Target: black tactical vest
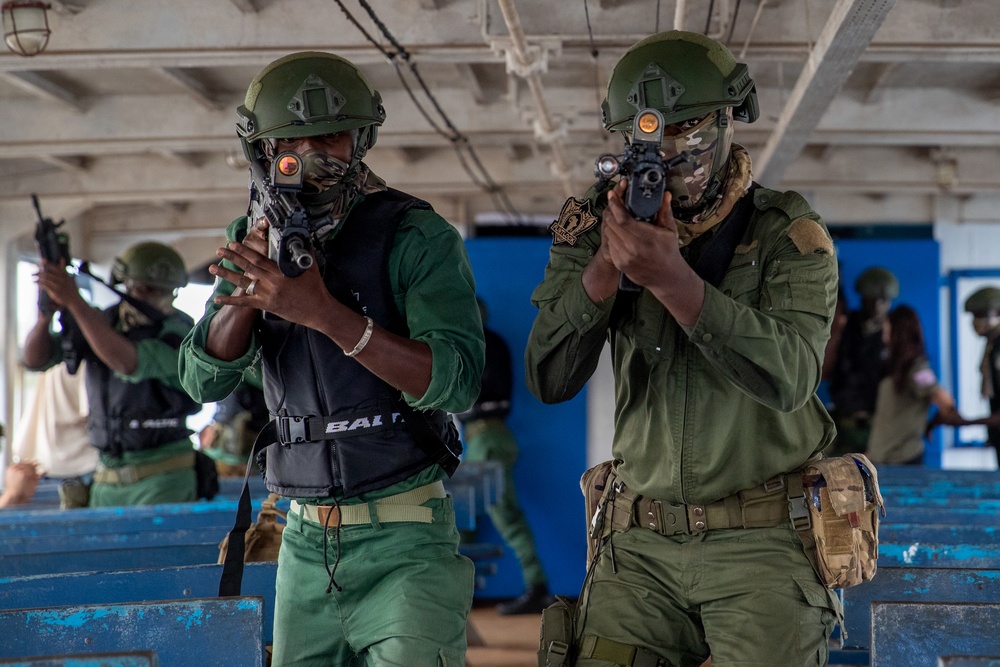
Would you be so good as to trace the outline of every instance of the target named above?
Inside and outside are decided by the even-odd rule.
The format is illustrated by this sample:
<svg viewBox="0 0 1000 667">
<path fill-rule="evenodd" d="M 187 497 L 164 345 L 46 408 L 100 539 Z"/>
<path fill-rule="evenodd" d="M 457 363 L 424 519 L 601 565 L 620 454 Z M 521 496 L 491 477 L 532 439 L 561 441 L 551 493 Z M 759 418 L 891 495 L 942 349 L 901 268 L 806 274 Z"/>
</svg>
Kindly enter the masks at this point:
<svg viewBox="0 0 1000 667">
<path fill-rule="evenodd" d="M 108 367 L 91 353 L 87 355 L 86 386 L 90 410 L 88 421 L 88 434 L 92 445 L 105 454 L 118 457 L 124 452 L 148 451 L 191 436 L 192 432 L 186 425 L 186 417 L 197 412 L 201 406 L 182 390 L 170 388 L 157 380 L 150 379 L 135 383 L 118 379 Z M 134 342 L 156 337 L 162 328 L 162 321 L 135 328 L 121 334 Z M 118 320 L 118 306 L 103 311 L 104 318 L 113 328 Z M 170 335 L 160 339 L 175 349 L 180 347 L 182 337 Z M 194 321 L 178 311 L 175 316 L 183 318 L 192 326 Z"/>
<path fill-rule="evenodd" d="M 482 377 L 480 394 L 471 409 L 457 416 L 463 423 L 486 418 L 503 418 L 509 415 L 511 409 L 512 379 L 511 355 L 508 346 L 501 336 L 492 330 L 484 328 L 485 348 L 485 364 Z"/>
<path fill-rule="evenodd" d="M 361 493 L 381 489 L 408 478 L 445 456 L 457 458 L 462 448 L 449 415 L 441 410 L 419 412 L 403 408 L 401 394 L 347 355 L 331 340 L 316 331 L 278 319 L 261 319 L 258 335 L 262 351 L 264 390 L 268 408 L 276 418 L 278 442 L 266 448 L 266 485 L 271 492 L 293 497 L 352 497 Z M 409 336 L 406 324 L 395 305 L 387 268 L 389 255 L 399 225 L 410 208 L 431 209 L 428 203 L 391 189 L 369 196 L 357 204 L 334 239 L 322 248 L 321 266 L 327 288 L 342 303 L 373 319 L 379 326 L 401 336 Z M 406 422 L 400 412 L 409 412 Z M 424 420 L 425 424 L 407 423 Z"/>
</svg>

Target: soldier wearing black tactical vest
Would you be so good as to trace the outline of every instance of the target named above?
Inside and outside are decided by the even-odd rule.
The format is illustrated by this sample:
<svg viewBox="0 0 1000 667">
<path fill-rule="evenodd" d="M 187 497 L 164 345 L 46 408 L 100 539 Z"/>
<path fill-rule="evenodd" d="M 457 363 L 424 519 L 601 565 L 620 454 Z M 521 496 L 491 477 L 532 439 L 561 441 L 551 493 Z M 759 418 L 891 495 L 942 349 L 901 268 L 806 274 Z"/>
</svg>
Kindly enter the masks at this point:
<svg viewBox="0 0 1000 667">
<path fill-rule="evenodd" d="M 833 405 L 832 412 L 837 429 L 837 436 L 829 453 L 835 455 L 865 451 L 869 439 L 879 386 L 888 354 L 883 339 L 883 327 L 887 321 L 892 301 L 899 295 L 899 282 L 893 273 L 883 267 L 870 267 L 860 274 L 853 286 L 861 298 L 862 308 L 849 312 L 841 334 L 830 380 L 830 392 Z"/>
<path fill-rule="evenodd" d="M 100 451 L 100 461 L 90 489 L 90 506 L 118 506 L 195 501 L 197 497 L 195 455 L 185 419 L 201 408 L 181 387 L 177 369 L 179 344 L 194 324 L 190 317 L 172 307 L 177 290 L 188 282 L 183 260 L 174 249 L 156 242 L 143 242 L 130 247 L 114 262 L 113 277 L 116 283 L 124 283 L 128 298 L 102 311 L 92 308 L 80 294 L 73 277 L 63 267 L 44 263 L 38 275 L 39 286 L 73 316 L 83 337 L 73 351 L 77 360 L 86 360 L 86 385 L 89 408 L 88 435 L 91 444 Z M 51 315 L 42 315 L 25 341 L 24 365 L 38 370 L 63 361 L 64 350 L 58 337 L 50 333 Z"/>
<path fill-rule="evenodd" d="M 992 415 L 1000 415 L 1000 288 L 989 286 L 978 290 L 968 297 L 964 305 L 965 310 L 973 315 L 973 327 L 976 333 L 984 338 L 986 343 L 980 368 L 981 374 L 981 395 L 988 401 Z M 996 449 L 1000 461 L 1000 426 L 994 425 L 988 426 L 987 443 Z"/>
<path fill-rule="evenodd" d="M 616 388 L 614 461 L 590 471 L 584 480 L 586 497 L 603 494 L 603 504 L 592 520 L 597 542 L 578 606 L 566 664 L 590 667 L 618 665 L 696 666 L 711 655 L 715 664 L 826 665 L 828 640 L 841 610 L 837 596 L 820 582 L 793 527 L 789 506 L 805 511 L 801 482 L 792 474 L 832 442 L 834 424 L 816 395 L 836 298 L 837 270 L 832 241 L 819 217 L 798 193 L 771 191 L 752 183 L 750 155 L 733 140 L 733 120 L 752 122 L 759 115 L 755 90 L 747 69 L 723 45 L 699 34 L 674 31 L 653 35 L 630 48 L 613 69 L 603 107 L 605 128 L 626 133 L 641 110 L 654 107 L 665 119 L 662 153 L 666 159 L 687 151 L 691 159 L 667 171 L 667 194 L 653 223 L 640 222 L 625 208 L 625 180 L 608 189 L 598 184 L 583 199 L 570 199 L 553 227 L 554 239 L 544 279 L 531 296 L 539 310 L 526 349 L 527 382 L 532 391 L 547 404 L 567 400 L 581 389 L 595 369 L 604 344 L 610 340 Z M 637 292 L 619 291 L 622 273 L 642 288 Z"/>
<path fill-rule="evenodd" d="M 304 170 L 304 186 L 298 198 L 305 210 L 314 264 L 291 278 L 268 255 L 268 232 L 279 232 L 286 221 L 239 218 L 227 228 L 228 245 L 217 252 L 224 262 L 210 269 L 219 279 L 205 315 L 184 342 L 181 370 L 184 386 L 200 400 L 219 400 L 261 363 L 266 404 L 272 416 L 263 461 L 268 490 L 293 499 L 278 560 L 273 665 L 384 664 L 427 666 L 464 663 L 466 622 L 473 594 L 473 563 L 459 554 L 454 511 L 441 483 L 457 463 L 461 447 L 449 413 L 466 410 L 478 394 L 485 348 L 470 265 L 460 234 L 424 202 L 390 188 L 362 161 L 386 115 L 379 95 L 355 65 L 333 54 L 307 52 L 289 55 L 265 67 L 251 83 L 239 112 L 238 129 L 247 159 L 269 168 L 276 154 L 293 152 Z"/>
</svg>

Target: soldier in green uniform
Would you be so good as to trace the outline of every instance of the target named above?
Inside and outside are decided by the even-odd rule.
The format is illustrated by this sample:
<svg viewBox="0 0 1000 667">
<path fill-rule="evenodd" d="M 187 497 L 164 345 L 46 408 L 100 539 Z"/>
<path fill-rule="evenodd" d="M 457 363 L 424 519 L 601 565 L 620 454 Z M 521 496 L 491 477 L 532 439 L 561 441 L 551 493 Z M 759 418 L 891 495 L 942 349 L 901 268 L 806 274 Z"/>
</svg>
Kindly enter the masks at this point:
<svg viewBox="0 0 1000 667">
<path fill-rule="evenodd" d="M 496 461 L 503 464 L 504 474 L 503 492 L 497 502 L 489 508 L 489 515 L 496 530 L 515 553 L 521 567 L 525 590 L 523 594 L 512 600 L 497 605 L 497 612 L 502 615 L 539 613 L 554 601 L 548 587 L 548 580 L 539 557 L 531 528 L 517 498 L 514 475 L 514 467 L 519 455 L 517 440 L 505 420 L 511 410 L 511 400 L 513 385 L 510 348 L 498 333 L 484 326 L 485 347 L 485 364 L 480 395 L 470 410 L 457 416 L 463 425 L 467 461 Z M 485 326 L 489 315 L 485 303 L 478 299 L 480 313 Z"/>
<path fill-rule="evenodd" d="M 889 271 L 881 267 L 869 267 L 856 279 L 854 289 L 861 296 L 862 308 L 848 313 L 835 354 L 830 381 L 830 391 L 833 404 L 832 411 L 837 429 L 837 437 L 828 453 L 835 455 L 865 451 L 870 435 L 873 415 L 875 410 L 879 384 L 888 354 L 883 339 L 883 328 L 887 320 L 892 300 L 899 295 L 898 279 Z"/>
<path fill-rule="evenodd" d="M 602 111 L 607 130 L 630 132 L 635 114 L 648 107 L 660 110 L 667 126 L 661 148 L 666 159 L 687 151 L 691 159 L 666 172 L 667 194 L 653 223 L 637 221 L 624 205 L 627 184 L 593 188 L 581 199 L 570 199 L 553 227 L 554 241 L 544 279 L 531 296 L 539 310 L 526 349 L 527 384 L 547 404 L 569 399 L 586 384 L 607 341 L 611 346 L 616 392 L 613 468 L 604 487 L 604 503 L 593 524 L 598 543 L 577 608 L 571 651 L 578 666 L 645 665 L 696 666 L 711 655 L 714 665 L 826 665 L 828 640 L 841 610 L 836 595 L 822 584 L 806 556 L 789 516 L 790 499 L 803 496 L 787 476 L 822 451 L 834 438 L 833 422 L 815 395 L 836 298 L 837 268 L 831 239 L 820 218 L 799 194 L 765 189 L 752 182 L 750 155 L 733 141 L 733 120 L 754 121 L 759 111 L 750 72 L 722 44 L 698 34 L 676 31 L 654 34 L 631 47 L 613 69 Z M 618 290 L 622 273 L 642 288 L 637 293 Z"/>
<path fill-rule="evenodd" d="M 273 665 L 394 665 L 412 667 L 464 664 L 467 617 L 473 596 L 473 564 L 459 553 L 454 510 L 441 482 L 456 466 L 461 447 L 450 413 L 467 410 L 479 392 L 485 347 L 470 264 L 460 234 L 425 202 L 389 187 L 362 161 L 386 115 L 379 95 L 356 66 L 334 54 L 306 52 L 288 55 L 265 67 L 251 83 L 238 115 L 238 130 L 247 158 L 269 169 L 275 155 L 291 152 L 298 156 L 306 184 L 297 199 L 305 209 L 314 264 L 295 277 L 288 277 L 268 255 L 269 235 L 281 231 L 284 220 L 238 218 L 227 228 L 228 245 L 217 252 L 224 262 L 210 269 L 219 279 L 205 314 L 183 344 L 182 383 L 193 396 L 206 401 L 225 397 L 260 360 L 266 404 L 272 416 L 263 460 L 268 490 L 292 499 L 278 560 Z"/>
<path fill-rule="evenodd" d="M 57 305 L 72 315 L 83 338 L 72 345 L 76 359 L 86 360 L 86 384 L 89 407 L 88 434 L 91 444 L 101 452 L 90 491 L 90 506 L 117 506 L 195 501 L 198 496 L 193 448 L 185 418 L 201 409 L 181 387 L 177 369 L 179 344 L 194 324 L 190 317 L 172 307 L 177 290 L 188 282 L 183 260 L 174 249 L 156 242 L 142 242 L 127 249 L 113 264 L 113 278 L 125 285 L 128 298 L 102 311 L 92 308 L 80 294 L 73 277 L 63 267 L 43 262 L 37 281 Z M 52 315 L 41 315 L 25 341 L 24 356 L 25 367 L 41 370 L 62 362 L 65 350 L 51 330 Z"/>
<path fill-rule="evenodd" d="M 990 286 L 979 289 L 968 297 L 963 308 L 973 315 L 973 327 L 976 333 L 986 340 L 983 358 L 981 364 L 981 375 L 982 379 L 981 394 L 989 403 L 992 415 L 1000 415 L 1000 288 Z M 988 436 L 987 443 L 996 449 L 1000 461 L 1000 426 L 994 424 L 988 428 Z"/>
</svg>

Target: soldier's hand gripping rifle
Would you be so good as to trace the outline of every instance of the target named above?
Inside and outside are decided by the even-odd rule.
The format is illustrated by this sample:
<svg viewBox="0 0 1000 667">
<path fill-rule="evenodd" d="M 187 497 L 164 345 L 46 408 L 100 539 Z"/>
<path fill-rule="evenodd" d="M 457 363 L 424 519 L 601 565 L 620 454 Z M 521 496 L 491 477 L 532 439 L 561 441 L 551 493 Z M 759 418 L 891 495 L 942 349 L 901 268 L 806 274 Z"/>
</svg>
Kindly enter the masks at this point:
<svg viewBox="0 0 1000 667">
<path fill-rule="evenodd" d="M 40 258 L 48 264 L 70 266 L 72 259 L 70 252 L 68 235 L 58 229 L 65 224 L 64 220 L 57 223 L 42 214 L 37 194 L 31 194 L 31 200 L 37 215 L 35 238 Z M 38 298 L 38 308 L 41 313 L 51 316 L 58 312 L 61 329 L 60 341 L 63 352 L 63 359 L 70 374 L 75 374 L 79 367 L 81 351 L 78 346 L 86 344 L 71 315 L 67 310 L 59 310 L 47 292 L 40 288 Z"/>
<path fill-rule="evenodd" d="M 666 183 L 665 173 L 690 158 L 686 152 L 666 160 L 661 151 L 664 126 L 663 116 L 658 110 L 650 108 L 638 111 L 633 122 L 632 140 L 621 155 L 604 154 L 595 161 L 595 176 L 610 184 L 610 179 L 619 174 L 628 181 L 625 205 L 637 220 L 649 222 L 653 221 L 662 204 Z M 622 273 L 619 287 L 621 291 L 638 292 L 641 288 Z"/>
<path fill-rule="evenodd" d="M 301 203 L 298 196 L 303 186 L 303 169 L 300 157 L 295 152 L 284 152 L 275 156 L 267 172 L 260 160 L 251 160 L 250 165 L 250 193 L 248 215 L 251 225 L 255 224 L 264 216 L 269 222 L 268 234 L 269 258 L 275 261 L 284 275 L 290 277 L 297 277 L 314 264 L 313 249 L 306 209 Z"/>
</svg>

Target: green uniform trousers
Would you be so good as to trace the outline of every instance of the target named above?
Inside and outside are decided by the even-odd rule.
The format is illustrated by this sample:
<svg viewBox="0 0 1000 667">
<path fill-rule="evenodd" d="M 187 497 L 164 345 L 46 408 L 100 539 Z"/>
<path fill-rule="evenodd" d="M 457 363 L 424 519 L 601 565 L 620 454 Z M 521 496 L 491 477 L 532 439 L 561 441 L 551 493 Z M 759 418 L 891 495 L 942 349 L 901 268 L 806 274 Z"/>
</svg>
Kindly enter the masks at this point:
<svg viewBox="0 0 1000 667">
<path fill-rule="evenodd" d="M 664 659 L 669 667 L 697 667 L 711 654 L 713 667 L 819 667 L 827 664 L 829 638 L 842 611 L 838 597 L 819 582 L 792 528 L 783 526 L 771 528 L 714 530 L 697 536 L 679 535 L 668 538 L 638 526 L 612 536 L 613 550 L 606 541 L 584 588 L 577 617 L 577 637 L 594 636 L 649 650 Z M 581 655 L 576 667 L 608 667 L 619 662 Z"/>
<path fill-rule="evenodd" d="M 489 515 L 500 536 L 513 550 L 520 564 L 526 588 L 547 583 L 547 578 L 539 558 L 531 529 L 517 499 L 514 478 L 514 466 L 519 454 L 517 442 L 512 432 L 500 418 L 486 419 L 487 425 L 466 439 L 465 461 L 500 461 L 504 467 L 504 483 L 503 492 L 497 503 L 489 508 Z"/>
<path fill-rule="evenodd" d="M 193 469 L 181 469 L 151 476 L 132 484 L 121 484 L 94 483 L 90 489 L 90 507 L 108 507 L 190 502 L 197 501 L 196 477 Z"/>
<path fill-rule="evenodd" d="M 434 523 L 399 522 L 343 526 L 339 531 L 330 526 L 325 539 L 323 526 L 300 518 L 296 512 L 289 512 L 278 559 L 272 666 L 277 667 L 457 667 L 465 664 L 466 624 L 473 597 L 474 569 L 472 562 L 458 553 L 458 536 L 451 497 L 429 500 L 423 505 L 434 509 Z M 341 589 L 326 592 L 330 578 L 327 568 L 335 568 L 334 578 Z"/>
</svg>

